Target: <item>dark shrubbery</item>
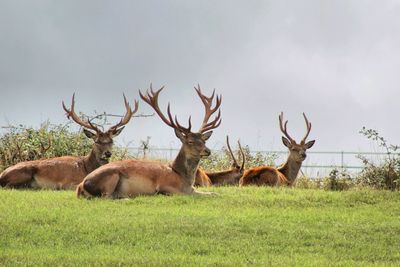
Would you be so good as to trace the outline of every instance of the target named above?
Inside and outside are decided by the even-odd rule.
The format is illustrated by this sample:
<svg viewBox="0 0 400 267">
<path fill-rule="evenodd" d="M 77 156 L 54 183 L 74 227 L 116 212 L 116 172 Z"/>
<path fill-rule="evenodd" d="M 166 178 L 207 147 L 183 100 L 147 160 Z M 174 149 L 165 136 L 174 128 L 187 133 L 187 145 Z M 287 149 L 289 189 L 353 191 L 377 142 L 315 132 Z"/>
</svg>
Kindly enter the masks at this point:
<svg viewBox="0 0 400 267">
<path fill-rule="evenodd" d="M 208 158 L 201 160 L 200 166 L 209 172 L 213 172 L 230 169 L 233 161 L 229 152 L 225 146 L 221 152 L 213 152 Z M 242 148 L 245 155 L 246 161 L 245 168 L 249 168 L 259 166 L 267 165 L 272 166 L 274 165 L 274 161 L 277 157 L 277 155 L 272 153 L 273 154 L 264 154 L 259 152 L 255 153 L 251 153 L 249 148 L 250 147 L 246 146 Z M 233 147 L 235 151 L 234 153 L 236 158 L 239 165 L 242 163 L 242 158 L 237 147 L 236 151 Z"/>
<path fill-rule="evenodd" d="M 394 145 L 388 144 L 386 140 L 382 137 L 379 134 L 376 130 L 368 129 L 364 128 L 359 132 L 369 139 L 377 142 L 378 146 L 382 148 L 387 152 L 387 156 L 379 164 L 375 164 L 372 160 L 362 156 L 358 156 L 363 162 L 364 168 L 360 174 L 357 178 L 358 183 L 363 186 L 368 186 L 377 189 L 384 189 L 395 190 L 400 188 L 399 180 L 400 174 L 400 158 L 397 152 L 399 147 Z"/>
<path fill-rule="evenodd" d="M 70 129 L 71 124 L 61 125 L 53 125 L 46 121 L 37 129 L 21 126 L 23 125 L 6 127 L 6 132 L 0 136 L 0 171 L 10 166 L 18 163 L 22 161 L 26 161 L 63 156 L 67 155 L 74 156 L 83 156 L 89 153 L 93 143 L 93 141 L 85 136 L 82 132 L 75 132 Z M 124 159 L 130 157 L 127 149 L 114 146 L 112 160 Z"/>
<path fill-rule="evenodd" d="M 21 125 L 17 126 L 10 126 L 6 128 L 6 132 L 0 137 L 0 169 L 4 169 L 19 162 L 39 159 L 44 158 L 57 157 L 65 155 L 81 156 L 87 154 L 90 150 L 92 142 L 84 134 L 72 132 L 70 130 L 70 124 L 62 125 L 52 125 L 48 122 L 44 122 L 38 130 L 30 127 L 25 127 Z"/>
</svg>

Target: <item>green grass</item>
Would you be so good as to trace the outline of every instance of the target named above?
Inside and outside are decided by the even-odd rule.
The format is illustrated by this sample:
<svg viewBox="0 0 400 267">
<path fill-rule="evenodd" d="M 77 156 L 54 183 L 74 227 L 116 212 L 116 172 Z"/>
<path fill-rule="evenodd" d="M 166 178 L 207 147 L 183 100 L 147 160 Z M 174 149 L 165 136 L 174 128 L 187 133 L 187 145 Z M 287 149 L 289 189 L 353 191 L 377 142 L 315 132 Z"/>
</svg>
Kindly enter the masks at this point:
<svg viewBox="0 0 400 267">
<path fill-rule="evenodd" d="M 141 266 L 180 266 L 184 265 L 217 266 L 330 266 L 400 265 L 400 194 L 396 192 L 380 191 L 366 191 L 328 192 L 320 190 L 309 190 L 281 188 L 250 188 L 212 188 L 221 195 L 213 196 L 166 196 L 140 197 L 128 200 L 77 199 L 71 191 L 21 191 L 0 189 L 0 266 L 62 266 L 81 265 L 104 266 L 126 265 Z"/>
</svg>

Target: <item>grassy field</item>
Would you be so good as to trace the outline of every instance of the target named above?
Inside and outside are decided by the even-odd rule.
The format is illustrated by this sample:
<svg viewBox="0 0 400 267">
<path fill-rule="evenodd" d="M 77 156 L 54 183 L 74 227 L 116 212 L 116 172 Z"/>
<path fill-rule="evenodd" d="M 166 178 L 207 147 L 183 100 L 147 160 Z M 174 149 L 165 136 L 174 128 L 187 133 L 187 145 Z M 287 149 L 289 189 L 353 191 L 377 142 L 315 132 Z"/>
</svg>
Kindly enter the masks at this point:
<svg viewBox="0 0 400 267">
<path fill-rule="evenodd" d="M 167 265 L 174 266 L 191 265 L 210 266 L 282 266 L 286 265 L 309 266 L 333 265 L 337 266 L 400 265 L 400 196 L 399 192 L 373 191 L 328 192 L 320 190 L 310 190 L 279 188 L 212 188 L 220 194 L 216 196 L 165 196 L 143 197 L 128 200 L 78 199 L 70 191 L 21 191 L 0 189 L 0 266 L 26 265 L 31 266 L 66 266 L 77 265 L 110 266 L 120 265 L 149 266 Z"/>
</svg>

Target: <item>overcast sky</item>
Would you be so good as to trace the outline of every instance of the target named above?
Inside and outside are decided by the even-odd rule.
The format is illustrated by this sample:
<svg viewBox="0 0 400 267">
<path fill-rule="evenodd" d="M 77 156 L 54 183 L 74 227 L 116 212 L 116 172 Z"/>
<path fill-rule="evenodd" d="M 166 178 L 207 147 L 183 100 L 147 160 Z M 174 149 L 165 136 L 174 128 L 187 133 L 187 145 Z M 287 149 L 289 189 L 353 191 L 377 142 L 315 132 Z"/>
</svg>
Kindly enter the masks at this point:
<svg viewBox="0 0 400 267">
<path fill-rule="evenodd" d="M 205 93 L 210 94 L 213 88 L 223 96 L 222 111 L 223 122 L 209 141 L 209 148 L 220 148 L 227 134 L 256 150 L 284 150 L 278 124 L 278 115 L 282 110 L 288 120 L 289 133 L 298 141 L 305 133 L 305 125 L 301 113 L 305 111 L 313 125 L 309 138 L 317 141 L 312 151 L 371 151 L 371 143 L 357 132 L 364 126 L 376 129 L 393 144 L 400 144 L 399 104 L 400 88 L 400 1 L 381 0 L 293 1 L 116 1 L 37 1 L 0 0 L 0 125 L 21 124 L 37 127 L 48 118 L 53 123 L 67 123 L 61 104 L 62 99 L 70 104 L 72 94 L 76 91 L 76 110 L 91 115 L 95 110 L 119 114 L 124 112 L 122 92 L 132 101 L 139 98 L 138 89 L 147 89 L 151 81 L 155 87 L 167 86 L 160 97 L 160 104 L 164 109 L 169 100 L 173 111 L 183 123 L 192 114 L 195 127 L 199 127 L 203 114 L 203 107 L 193 88 L 198 82 Z M 151 145 L 163 147 L 179 147 L 180 143 L 170 128 L 156 118 L 134 118 L 117 141 L 122 145 L 132 141 L 136 147 L 140 140 L 151 135 Z M 140 112 L 151 113 L 151 109 L 141 100 Z"/>
</svg>

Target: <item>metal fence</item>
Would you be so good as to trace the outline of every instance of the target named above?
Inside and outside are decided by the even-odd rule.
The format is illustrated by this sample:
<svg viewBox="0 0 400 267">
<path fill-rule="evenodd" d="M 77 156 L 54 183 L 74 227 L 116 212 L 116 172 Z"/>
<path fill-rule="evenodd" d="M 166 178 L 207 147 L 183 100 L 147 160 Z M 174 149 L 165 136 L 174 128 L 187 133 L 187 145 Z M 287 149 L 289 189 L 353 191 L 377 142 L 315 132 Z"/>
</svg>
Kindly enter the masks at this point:
<svg viewBox="0 0 400 267">
<path fill-rule="evenodd" d="M 388 157 L 388 153 L 380 152 L 359 152 L 337 151 L 307 151 L 307 158 L 303 163 L 301 172 L 309 177 L 325 177 L 334 169 L 347 172 L 354 175 L 361 171 L 364 167 L 360 156 L 367 158 L 371 161 L 376 163 L 383 162 L 384 159 Z M 154 159 L 160 159 L 168 161 L 173 160 L 180 149 L 172 148 L 153 148 L 145 149 L 137 147 L 129 147 L 129 152 L 133 155 L 139 158 L 143 158 L 144 157 Z M 286 159 L 288 151 L 250 151 L 251 154 L 260 153 L 266 155 L 275 155 L 275 165 L 281 165 Z M 213 153 L 219 153 L 224 152 L 221 150 L 214 150 Z"/>
</svg>

